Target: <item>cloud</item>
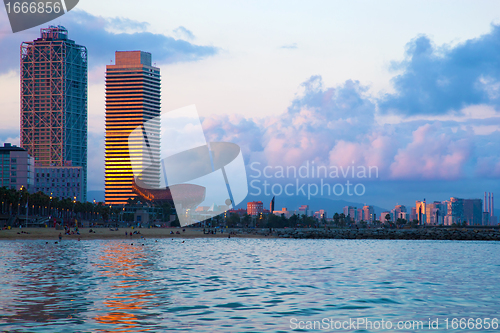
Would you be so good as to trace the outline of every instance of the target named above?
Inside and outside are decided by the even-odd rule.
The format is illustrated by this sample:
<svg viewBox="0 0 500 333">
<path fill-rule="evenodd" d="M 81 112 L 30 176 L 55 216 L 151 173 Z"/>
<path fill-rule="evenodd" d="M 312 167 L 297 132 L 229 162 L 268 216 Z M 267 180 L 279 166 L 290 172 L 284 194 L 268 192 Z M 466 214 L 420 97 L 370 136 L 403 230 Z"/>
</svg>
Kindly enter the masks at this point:
<svg viewBox="0 0 500 333">
<path fill-rule="evenodd" d="M 108 64 L 110 60 L 114 58 L 114 51 L 137 50 L 151 52 L 154 62 L 166 64 L 178 62 L 196 61 L 218 54 L 218 48 L 211 46 L 196 45 L 184 40 L 176 39 L 167 35 L 151 33 L 146 31 L 148 24 L 124 18 L 106 18 L 99 16 L 95 16 L 80 10 L 74 10 L 59 18 L 58 22 L 68 29 L 69 38 L 73 40 L 78 44 L 87 46 L 90 69 Z M 36 39 L 40 36 L 39 32 L 40 26 L 16 34 L 8 33 L 0 36 L 0 52 L 2 56 L 0 60 L 0 74 L 5 73 L 13 69 L 18 70 L 20 46 L 22 42 Z M 1 20 L 0 25 L 0 31 L 9 31 L 8 22 Z"/>
<path fill-rule="evenodd" d="M 178 38 L 188 40 L 194 40 L 195 38 L 194 34 L 189 30 L 182 26 L 179 26 L 179 27 L 173 30 L 173 31 L 176 35 Z"/>
<path fill-rule="evenodd" d="M 439 122 L 421 126 L 412 133 L 413 137 L 413 141 L 405 147 L 399 150 L 391 166 L 391 178 L 402 179 L 443 179 L 450 180 L 462 178 L 464 166 L 471 154 L 472 146 L 472 142 L 463 137 L 463 133 L 453 133 L 448 128 L 443 128 Z"/>
<path fill-rule="evenodd" d="M 207 142 L 229 142 L 238 143 L 242 151 L 244 157 L 248 157 L 253 154 L 263 151 L 262 141 L 263 129 L 262 124 L 238 115 L 217 115 L 203 119 L 202 124 L 206 137 Z"/>
<path fill-rule="evenodd" d="M 313 76 L 300 85 L 299 91 L 286 112 L 279 116 L 260 119 L 247 119 L 237 116 L 217 116 L 204 118 L 203 124 L 208 141 L 227 141 L 239 144 L 242 148 L 247 164 L 256 161 L 273 166 L 298 166 L 314 161 L 316 165 L 357 166 L 377 166 L 381 180 L 399 181 L 473 179 L 477 177 L 499 177 L 500 160 L 497 153 L 500 149 L 500 117 L 486 109 L 475 117 L 470 108 L 461 110 L 461 116 L 448 120 L 420 119 L 391 124 L 380 124 L 375 120 L 376 106 L 367 92 L 367 88 L 356 81 L 349 80 L 336 87 L 324 87 L 321 76 Z"/>
<path fill-rule="evenodd" d="M 485 104 L 500 106 L 500 26 L 492 25 L 491 32 L 477 38 L 468 40 L 454 47 L 444 46 L 436 47 L 427 36 L 419 36 L 408 43 L 406 47 L 406 60 L 393 63 L 393 69 L 403 71 L 392 80 L 396 93 L 383 95 L 379 102 L 381 113 L 397 113 L 407 115 L 436 115 L 457 112 L 468 105 Z"/>
<path fill-rule="evenodd" d="M 279 48 L 286 49 L 296 49 L 298 48 L 297 43 L 294 43 L 290 44 L 283 45 Z"/>
<path fill-rule="evenodd" d="M 329 158 L 328 153 L 338 140 L 354 140 L 372 126 L 374 117 L 375 105 L 363 96 L 367 88 L 362 86 L 356 81 L 346 81 L 343 85 L 333 88 L 324 88 L 321 76 L 313 76 L 300 85 L 300 91 L 289 107 L 286 113 L 275 119 L 269 119 L 265 125 L 263 140 L 264 151 L 270 163 L 285 163 L 289 165 L 299 165 L 305 160 L 327 161 Z"/>
</svg>

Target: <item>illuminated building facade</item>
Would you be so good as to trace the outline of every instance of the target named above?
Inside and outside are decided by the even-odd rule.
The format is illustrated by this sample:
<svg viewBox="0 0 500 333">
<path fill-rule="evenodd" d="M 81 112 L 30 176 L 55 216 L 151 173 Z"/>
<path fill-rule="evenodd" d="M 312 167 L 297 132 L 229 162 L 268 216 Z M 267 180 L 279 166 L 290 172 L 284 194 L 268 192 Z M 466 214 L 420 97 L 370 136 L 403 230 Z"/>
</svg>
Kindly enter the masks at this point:
<svg viewBox="0 0 500 333">
<path fill-rule="evenodd" d="M 248 202 L 247 205 L 247 214 L 249 215 L 256 216 L 263 212 L 263 205 L 262 201 L 255 201 L 253 202 Z"/>
<path fill-rule="evenodd" d="M 68 39 L 68 31 L 62 26 L 41 28 L 41 37 L 31 42 L 23 42 L 21 46 L 20 76 L 21 84 L 21 145 L 34 159 L 35 167 L 64 167 L 70 165 L 74 167 L 81 167 L 83 180 L 81 201 L 86 201 L 87 174 L 87 51 L 85 47 L 77 44 L 72 40 Z"/>
<path fill-rule="evenodd" d="M 368 205 L 363 207 L 362 212 L 363 219 L 365 222 L 372 223 L 376 218 L 375 219 L 374 207 Z"/>
<path fill-rule="evenodd" d="M 105 201 L 107 205 L 118 205 L 127 203 L 127 199 L 138 197 L 133 190 L 134 183 L 134 175 L 140 175 L 141 182 L 151 188 L 158 188 L 160 181 L 160 101 L 160 69 L 151 65 L 151 53 L 139 51 L 116 51 L 115 56 L 115 65 L 106 65 L 106 124 L 105 153 Z"/>
<path fill-rule="evenodd" d="M 417 200 L 415 205 L 416 211 L 416 218 L 419 224 L 422 225 L 426 223 L 426 201 L 425 199 L 422 201 Z"/>
</svg>

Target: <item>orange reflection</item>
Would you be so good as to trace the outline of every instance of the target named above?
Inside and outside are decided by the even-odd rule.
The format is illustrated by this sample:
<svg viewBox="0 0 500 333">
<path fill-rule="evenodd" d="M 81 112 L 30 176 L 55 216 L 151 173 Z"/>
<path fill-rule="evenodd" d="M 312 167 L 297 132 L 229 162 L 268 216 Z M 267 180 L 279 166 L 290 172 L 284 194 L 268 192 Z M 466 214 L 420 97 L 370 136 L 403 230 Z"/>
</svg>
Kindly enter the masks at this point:
<svg viewBox="0 0 500 333">
<path fill-rule="evenodd" d="M 114 243 L 107 245 L 99 259 L 102 263 L 95 265 L 100 268 L 100 273 L 105 276 L 112 277 L 122 277 L 127 279 L 120 280 L 117 285 L 111 286 L 111 290 L 117 291 L 110 294 L 103 303 L 111 311 L 105 315 L 98 315 L 94 319 L 101 324 L 116 325 L 108 330 L 99 330 L 102 332 L 140 332 L 151 331 L 145 327 L 141 329 L 140 319 L 132 312 L 146 309 L 151 307 L 151 301 L 156 297 L 150 290 L 143 288 L 149 280 L 143 277 L 142 273 L 144 269 L 143 263 L 146 259 L 146 255 L 142 247 L 130 245 Z"/>
</svg>

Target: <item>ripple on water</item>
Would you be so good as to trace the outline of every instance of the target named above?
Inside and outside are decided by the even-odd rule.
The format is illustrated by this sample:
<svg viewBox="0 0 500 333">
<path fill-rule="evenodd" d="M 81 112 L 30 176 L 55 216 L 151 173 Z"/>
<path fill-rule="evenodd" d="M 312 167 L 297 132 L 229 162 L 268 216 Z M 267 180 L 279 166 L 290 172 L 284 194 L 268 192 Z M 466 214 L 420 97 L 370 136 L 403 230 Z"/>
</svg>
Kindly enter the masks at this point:
<svg viewBox="0 0 500 333">
<path fill-rule="evenodd" d="M 236 239 L 191 239 L 188 245 L 169 240 L 144 241 L 145 246 L 137 246 L 121 241 L 64 241 L 60 246 L 39 241 L 0 242 L 0 330 L 12 332 L 50 332 L 59 330 L 100 332 L 151 331 L 213 332 L 262 331 L 289 332 L 291 317 L 301 320 L 342 319 L 360 316 L 377 320 L 384 318 L 418 319 L 425 320 L 430 317 L 496 317 L 500 302 L 495 296 L 500 283 L 499 244 L 490 242 L 438 242 L 400 241 L 368 240 L 361 242 L 334 240 Z M 445 283 L 443 279 L 461 283 Z"/>
</svg>

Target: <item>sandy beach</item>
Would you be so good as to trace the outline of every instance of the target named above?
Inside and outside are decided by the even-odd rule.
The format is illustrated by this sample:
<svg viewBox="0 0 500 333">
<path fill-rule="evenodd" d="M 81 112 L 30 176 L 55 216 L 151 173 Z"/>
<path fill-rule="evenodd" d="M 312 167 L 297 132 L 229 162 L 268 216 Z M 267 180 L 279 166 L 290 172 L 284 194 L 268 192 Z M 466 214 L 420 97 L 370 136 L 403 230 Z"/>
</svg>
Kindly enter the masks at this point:
<svg viewBox="0 0 500 333">
<path fill-rule="evenodd" d="M 29 239 L 52 240 L 58 240 L 59 233 L 62 233 L 63 240 L 71 239 L 78 240 L 79 237 L 81 240 L 96 239 L 140 239 L 142 236 L 146 238 L 228 238 L 228 231 L 224 230 L 224 233 L 210 234 L 204 234 L 203 229 L 195 228 L 186 228 L 184 233 L 181 228 L 141 228 L 137 229 L 125 228 L 121 228 L 117 231 L 112 231 L 107 228 L 93 228 L 94 233 L 89 232 L 90 228 L 79 228 L 80 235 L 64 235 L 64 230 L 56 230 L 53 228 L 15 228 L 10 230 L 0 230 L 0 240 L 20 240 Z M 231 238 L 235 237 L 254 238 L 270 238 L 265 236 L 245 233 L 240 233 L 237 229 L 235 234 L 231 234 Z M 130 236 L 130 232 L 139 231 L 141 233 Z M 129 236 L 124 236 L 126 231 Z M 176 234 L 177 230 L 181 234 Z M 170 234 L 173 230 L 174 234 Z"/>
</svg>

